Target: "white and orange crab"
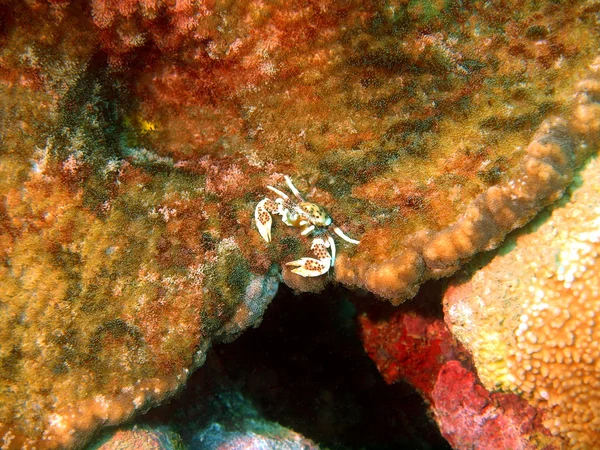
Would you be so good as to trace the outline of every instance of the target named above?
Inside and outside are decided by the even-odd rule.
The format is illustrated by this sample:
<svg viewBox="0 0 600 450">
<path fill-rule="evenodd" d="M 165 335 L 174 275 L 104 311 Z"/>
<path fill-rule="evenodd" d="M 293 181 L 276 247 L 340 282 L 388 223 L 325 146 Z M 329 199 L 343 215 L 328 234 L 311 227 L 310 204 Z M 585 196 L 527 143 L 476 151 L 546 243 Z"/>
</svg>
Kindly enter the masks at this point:
<svg viewBox="0 0 600 450">
<path fill-rule="evenodd" d="M 335 242 L 329 230 L 331 226 L 335 233 L 345 241 L 356 245 L 360 242 L 347 236 L 333 221 L 325 209 L 316 204 L 305 201 L 298 190 L 293 184 L 290 177 L 286 175 L 285 181 L 297 200 L 291 199 L 287 194 L 272 186 L 266 187 L 278 195 L 277 199 L 264 198 L 257 205 L 255 211 L 255 221 L 259 232 L 266 242 L 271 242 L 272 213 L 282 216 L 282 220 L 287 226 L 301 228 L 301 236 L 314 235 L 311 248 L 316 258 L 304 257 L 298 260 L 286 263 L 286 265 L 295 267 L 292 272 L 305 277 L 313 277 L 325 274 L 334 266 L 336 254 Z M 327 250 L 331 248 L 331 253 Z"/>
</svg>

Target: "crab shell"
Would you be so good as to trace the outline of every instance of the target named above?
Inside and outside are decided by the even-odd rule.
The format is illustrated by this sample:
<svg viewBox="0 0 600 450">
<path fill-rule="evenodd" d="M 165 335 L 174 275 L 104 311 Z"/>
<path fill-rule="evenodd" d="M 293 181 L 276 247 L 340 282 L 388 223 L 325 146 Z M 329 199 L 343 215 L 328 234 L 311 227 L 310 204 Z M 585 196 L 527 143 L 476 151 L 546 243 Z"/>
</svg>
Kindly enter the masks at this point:
<svg viewBox="0 0 600 450">
<path fill-rule="evenodd" d="M 319 227 L 327 227 L 332 223 L 332 219 L 325 210 L 325 209 L 313 203 L 307 202 L 300 202 L 296 207 L 291 210 L 285 210 L 282 221 L 289 226 L 301 228 L 309 224 Z"/>
</svg>

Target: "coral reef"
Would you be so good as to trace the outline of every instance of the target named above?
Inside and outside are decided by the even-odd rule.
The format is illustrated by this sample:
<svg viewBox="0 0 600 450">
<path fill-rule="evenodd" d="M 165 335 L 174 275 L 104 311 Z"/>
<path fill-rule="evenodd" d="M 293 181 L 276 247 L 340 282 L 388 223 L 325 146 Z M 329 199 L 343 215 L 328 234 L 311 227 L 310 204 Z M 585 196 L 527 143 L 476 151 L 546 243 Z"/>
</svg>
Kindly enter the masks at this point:
<svg viewBox="0 0 600 450">
<path fill-rule="evenodd" d="M 310 447 L 315 445 L 290 432 L 294 430 L 324 448 L 374 450 L 404 448 L 447 450 L 451 449 L 427 414 L 426 402 L 406 383 L 387 386 L 366 354 L 356 332 L 355 312 L 346 290 L 329 288 L 319 295 L 307 294 L 298 295 L 283 286 L 278 295 L 278 301 L 270 305 L 259 328 L 250 330 L 228 345 L 213 346 L 209 352 L 205 364 L 190 377 L 183 392 L 134 420 L 139 430 L 175 431 L 187 449 L 211 449 L 241 441 L 239 448 L 273 448 L 282 443 L 295 447 L 286 437 L 304 443 Z M 103 435 L 112 435 L 109 429 Z"/>
<path fill-rule="evenodd" d="M 195 176 L 217 202 L 239 202 L 233 223 L 246 223 L 242 210 L 265 195 L 264 185 L 281 183 L 283 174 L 292 175 L 313 201 L 327 208 L 351 236 L 363 236 L 361 247 L 342 246 L 335 278 L 346 285 L 365 288 L 397 304 L 413 296 L 423 281 L 450 274 L 477 252 L 497 246 L 508 232 L 525 223 L 562 193 L 578 164 L 596 148 L 598 136 L 585 127 L 600 113 L 586 98 L 576 86 L 598 55 L 597 9 L 590 0 L 568 3 L 504 0 L 497 4 L 418 1 L 365 2 L 305 1 L 254 1 L 239 3 L 93 0 L 76 16 L 89 21 L 89 41 L 106 56 L 110 69 L 132 93 L 126 120 L 136 143 L 173 162 L 178 171 Z M 308 243 L 289 230 L 281 231 L 264 256 L 265 246 L 256 242 L 244 249 L 254 270 L 265 273 L 271 262 L 281 264 L 309 253 Z M 68 0 L 50 4 L 37 0 L 31 3 L 66 18 L 77 6 Z M 297 289 L 315 290 L 320 287 L 287 277 Z"/>
<path fill-rule="evenodd" d="M 103 433 L 104 435 L 93 444 L 88 446 L 88 450 L 186 450 L 183 444 L 180 437 L 170 429 L 162 427 L 153 428 L 147 427 L 140 427 L 134 426 Z"/>
<path fill-rule="evenodd" d="M 215 408 L 216 412 L 212 422 L 203 429 L 198 431 L 193 438 L 190 445 L 191 448 L 208 448 L 218 450 L 233 450 L 245 448 L 261 448 L 277 450 L 318 450 L 319 446 L 310 440 L 291 430 L 263 418 L 249 401 L 236 392 L 222 392 L 218 397 L 219 406 Z"/>
<path fill-rule="evenodd" d="M 308 239 L 283 226 L 276 226 L 273 243 L 266 245 L 251 224 L 254 207 L 269 185 L 279 185 L 288 173 L 311 201 L 323 206 L 349 235 L 363 238 L 360 246 L 340 245 L 334 278 L 347 286 L 363 287 L 398 304 L 414 294 L 424 280 L 450 274 L 476 252 L 498 245 L 508 231 L 528 221 L 541 207 L 557 199 L 582 160 L 596 149 L 600 128 L 597 7 L 593 1 L 558 2 L 502 0 L 490 8 L 489 2 L 433 2 L 428 0 L 376 2 L 317 0 L 227 2 L 142 0 L 4 0 L 0 5 L 0 97 L 2 101 L 0 156 L 0 441 L 7 448 L 53 448 L 79 446 L 97 426 L 118 423 L 171 395 L 201 363 L 212 341 L 228 341 L 258 321 L 275 292 L 281 264 L 309 254 Z M 284 274 L 284 279 L 297 289 L 321 290 L 329 276 L 310 284 Z"/>
<path fill-rule="evenodd" d="M 359 319 L 361 326 L 361 337 L 367 354 L 375 361 L 384 380 L 389 384 L 405 379 L 410 382 L 426 396 L 430 396 L 438 376 L 441 366 L 447 361 L 457 359 L 461 355 L 460 350 L 454 347 L 453 338 L 443 321 L 437 318 L 411 311 L 397 310 L 384 319 L 371 318 L 368 314 L 363 314 Z"/>
<path fill-rule="evenodd" d="M 248 400 L 238 392 L 225 390 L 218 392 L 213 392 L 211 396 L 204 398 L 204 417 L 207 421 L 204 428 L 197 429 L 185 442 L 177 432 L 163 426 L 137 425 L 108 432 L 104 432 L 103 436 L 87 447 L 87 450 L 181 450 L 188 449 L 235 450 L 260 448 L 278 450 L 318 450 L 319 446 L 310 440 L 274 422 L 270 422 L 260 415 Z M 198 419 L 191 417 L 187 419 L 193 421 Z"/>
<path fill-rule="evenodd" d="M 242 390 L 240 383 L 234 382 L 229 376 L 230 370 L 216 351 L 211 351 L 204 366 L 190 378 L 186 391 L 160 407 L 145 415 L 139 417 L 133 425 L 105 431 L 88 446 L 87 450 L 131 449 L 140 450 L 229 449 L 261 448 L 268 449 L 307 450 L 320 448 L 314 442 L 291 430 L 266 418 L 263 412 L 254 406 L 247 393 Z"/>
<path fill-rule="evenodd" d="M 586 1 L 561 7 L 551 2 L 509 2 L 488 9 L 478 2 L 468 6 L 437 5 L 429 1 L 389 3 L 335 2 L 254 3 L 221 9 L 215 3 L 160 10 L 156 5 L 132 0 L 124 12 L 104 1 L 92 13 L 103 33 L 126 34 L 144 28 L 143 38 L 127 39 L 160 50 L 144 63 L 143 76 L 133 72 L 139 114 L 158 124 L 155 132 L 147 134 L 145 142 L 206 179 L 207 190 L 227 200 L 250 193 L 261 199 L 265 184 L 282 182 L 281 174 L 291 174 L 314 201 L 328 208 L 352 236 L 362 235 L 363 245 L 357 249 L 342 247 L 335 276 L 343 284 L 365 288 L 396 303 L 413 296 L 422 281 L 450 274 L 475 253 L 497 246 L 508 232 L 526 222 L 563 192 L 578 164 L 596 148 L 598 135 L 579 128 L 579 122 L 593 121 L 597 111 L 583 100 L 569 100 L 580 90 L 575 87 L 597 55 L 596 9 Z M 281 234 L 271 248 L 271 261 L 283 263 L 309 252 L 305 240 L 301 248 L 290 230 L 282 238 Z M 102 39 L 105 50 L 123 64 L 137 68 L 140 51 L 115 39 Z M 210 154 L 231 156 L 227 164 L 214 160 L 209 171 L 198 171 L 193 157 L 198 146 Z M 315 290 L 319 287 L 287 276 L 285 281 L 297 289 Z M 519 10 L 518 16 L 500 12 Z"/>
<path fill-rule="evenodd" d="M 578 83 L 570 113 L 572 117 L 568 120 L 557 117 L 549 118 L 544 121 L 525 150 L 520 167 L 515 168 L 510 178 L 487 189 L 467 205 L 464 212 L 457 221 L 436 232 L 421 230 L 405 238 L 410 244 L 397 255 L 383 260 L 380 264 L 365 260 L 364 265 L 354 265 L 342 257 L 338 267 L 338 277 L 352 285 L 352 280 L 375 293 L 391 299 L 395 304 L 414 294 L 421 283 L 427 279 L 450 275 L 463 263 L 478 252 L 498 247 L 508 232 L 526 223 L 546 205 L 560 198 L 573 176 L 574 171 L 586 157 L 596 150 L 600 136 L 600 107 L 598 100 L 600 93 L 600 58 L 591 65 L 589 77 Z M 366 237 L 363 241 L 373 245 L 377 245 Z M 355 257 L 364 259 L 366 254 L 360 253 Z"/>
<path fill-rule="evenodd" d="M 546 414 L 544 423 L 547 428 L 567 441 L 569 449 L 596 449 L 600 441 L 600 373 L 597 362 L 598 344 L 600 337 L 597 315 L 600 308 L 598 269 L 599 265 L 600 165 L 598 159 L 592 159 L 578 175 L 567 196 L 554 207 L 508 240 L 490 262 L 466 280 L 457 279 L 449 289 L 444 300 L 447 321 L 453 333 L 472 352 L 479 376 L 487 388 L 516 392 Z"/>
<path fill-rule="evenodd" d="M 0 159 L 1 196 L 0 211 L 0 312 L 0 442 L 3 448 L 64 448 L 81 445 L 99 425 L 116 424 L 162 401 L 184 385 L 191 370 L 201 365 L 212 341 L 230 340 L 248 327 L 256 324 L 277 290 L 278 278 L 272 273 L 254 274 L 240 248 L 241 237 L 219 225 L 219 216 L 205 202 L 202 191 L 188 175 L 171 173 L 173 161 L 142 149 L 123 150 L 123 127 L 118 124 L 124 108 L 118 97 L 120 88 L 101 67 L 73 69 L 66 90 L 46 90 L 4 80 L 3 95 L 16 103 L 5 118 L 6 132 Z M 51 85 L 54 80 L 49 72 L 43 86 Z M 12 47 L 5 48 L 7 59 Z"/>
<path fill-rule="evenodd" d="M 465 368 L 457 360 L 446 362 L 440 369 L 431 397 L 435 417 L 444 435 L 455 449 L 523 450 L 530 449 L 557 450 L 563 446 L 560 440 L 549 436 L 541 423 L 541 416 L 537 410 L 513 394 L 491 393 L 480 384 L 473 371 Z"/>
<path fill-rule="evenodd" d="M 423 309 L 400 308 L 388 314 L 363 313 L 360 319 L 363 343 L 367 352 L 388 384 L 405 380 L 414 385 L 428 402 L 442 434 L 455 449 L 484 449 L 495 450 L 556 449 L 561 448 L 561 440 L 550 436 L 549 431 L 543 426 L 540 412 L 514 393 L 491 393 L 482 385 L 473 369 L 467 352 L 461 345 L 456 343 L 442 319 Z"/>
</svg>

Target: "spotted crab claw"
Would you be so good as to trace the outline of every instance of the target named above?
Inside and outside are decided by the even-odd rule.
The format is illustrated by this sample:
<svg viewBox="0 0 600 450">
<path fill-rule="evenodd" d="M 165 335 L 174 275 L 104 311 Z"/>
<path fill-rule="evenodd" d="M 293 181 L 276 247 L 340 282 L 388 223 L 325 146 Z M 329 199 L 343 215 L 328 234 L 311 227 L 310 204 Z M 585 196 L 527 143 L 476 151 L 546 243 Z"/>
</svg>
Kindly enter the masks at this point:
<svg viewBox="0 0 600 450">
<path fill-rule="evenodd" d="M 322 275 L 328 272 L 331 266 L 332 259 L 327 249 L 329 242 L 319 238 L 315 238 L 310 248 L 318 259 L 304 257 L 298 260 L 289 262 L 285 265 L 295 267 L 292 271 L 294 273 L 304 277 L 314 277 Z"/>
<path fill-rule="evenodd" d="M 271 236 L 272 218 L 270 212 L 274 212 L 277 210 L 278 206 L 274 201 L 268 198 L 265 198 L 258 203 L 255 209 L 255 220 L 257 228 L 260 234 L 266 242 L 271 242 Z"/>
</svg>

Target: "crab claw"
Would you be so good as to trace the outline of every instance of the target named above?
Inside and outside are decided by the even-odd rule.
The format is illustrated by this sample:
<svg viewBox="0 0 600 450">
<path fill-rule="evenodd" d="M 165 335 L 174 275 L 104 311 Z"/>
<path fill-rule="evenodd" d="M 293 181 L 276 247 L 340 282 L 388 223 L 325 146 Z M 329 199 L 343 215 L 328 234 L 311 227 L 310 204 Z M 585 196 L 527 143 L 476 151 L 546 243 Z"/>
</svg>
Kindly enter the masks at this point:
<svg viewBox="0 0 600 450">
<path fill-rule="evenodd" d="M 258 203 L 255 209 L 255 220 L 257 228 L 260 234 L 266 242 L 271 242 L 271 235 L 272 219 L 267 208 L 269 208 L 273 205 L 270 205 L 273 201 L 267 198 L 265 198 Z"/>
<path fill-rule="evenodd" d="M 314 277 L 322 275 L 328 272 L 330 268 L 331 263 L 331 259 L 327 258 L 324 260 L 319 260 L 312 258 L 303 257 L 302 259 L 286 263 L 287 266 L 293 266 L 297 267 L 291 270 L 294 273 L 304 277 Z"/>
<path fill-rule="evenodd" d="M 322 275 L 328 272 L 331 266 L 332 260 L 331 256 L 327 250 L 330 241 L 325 241 L 321 238 L 315 238 L 310 248 L 318 259 L 304 257 L 299 260 L 289 262 L 285 265 L 297 267 L 291 271 L 304 277 L 314 277 Z"/>
</svg>

